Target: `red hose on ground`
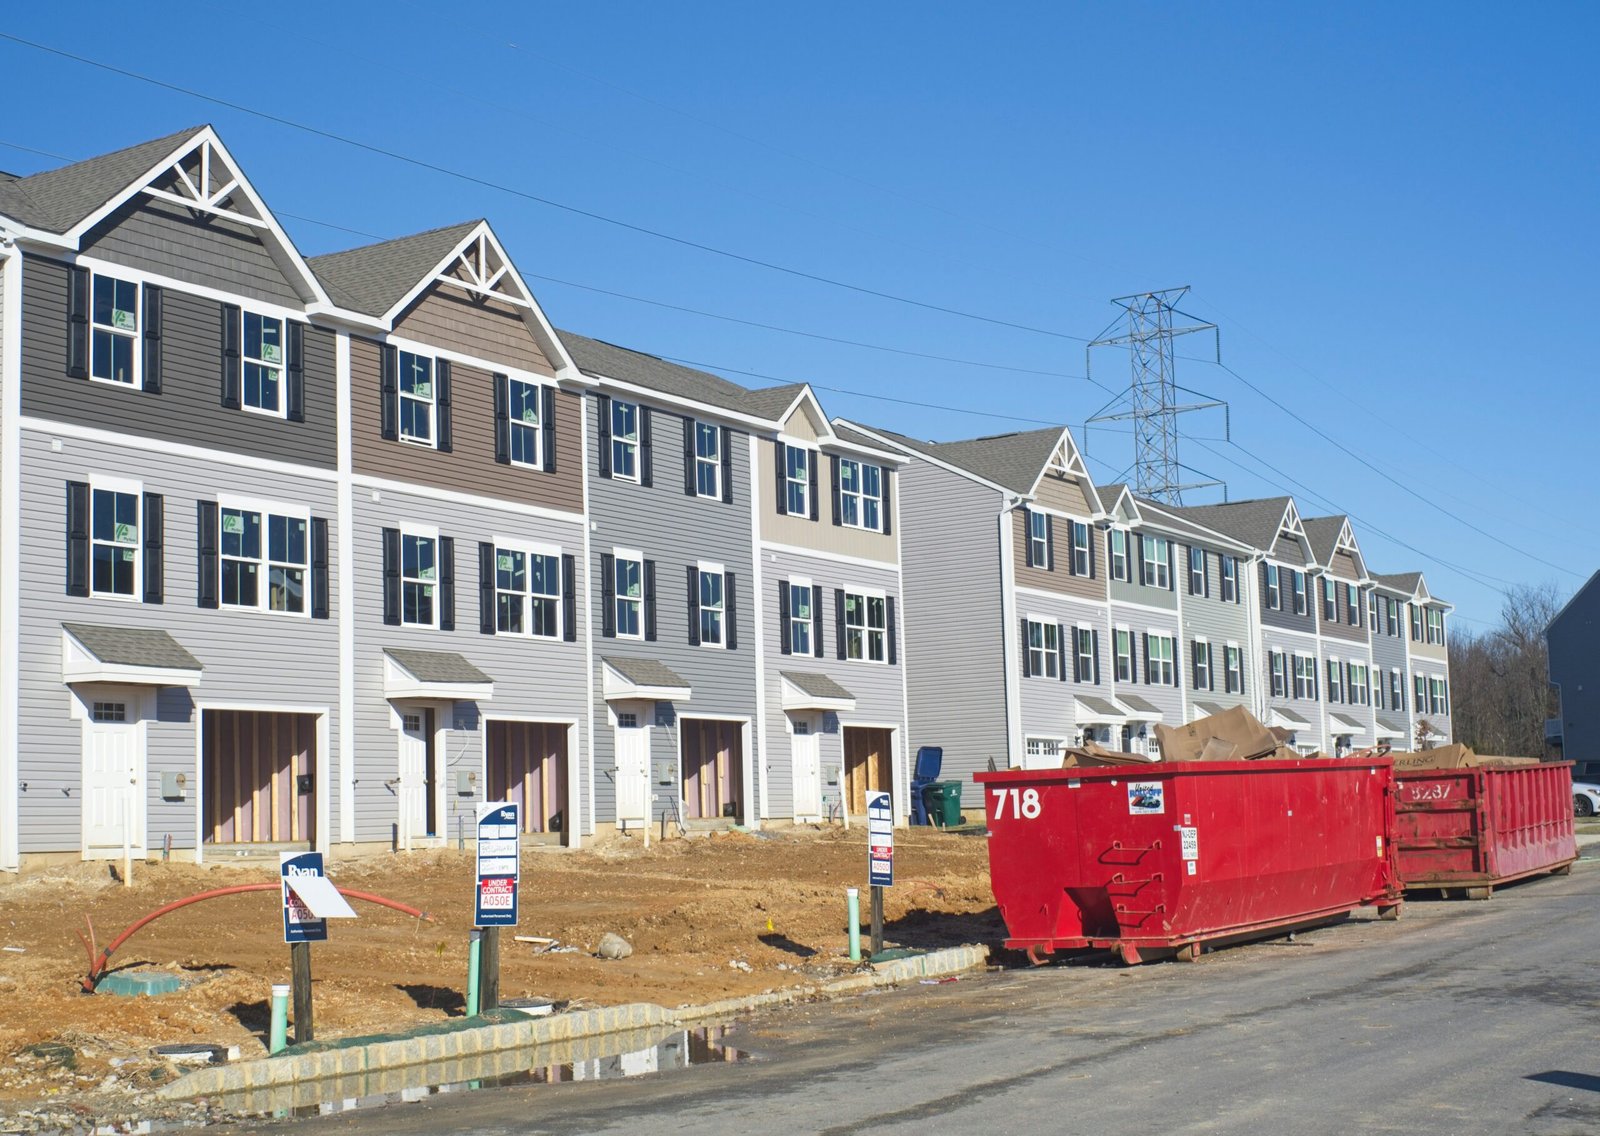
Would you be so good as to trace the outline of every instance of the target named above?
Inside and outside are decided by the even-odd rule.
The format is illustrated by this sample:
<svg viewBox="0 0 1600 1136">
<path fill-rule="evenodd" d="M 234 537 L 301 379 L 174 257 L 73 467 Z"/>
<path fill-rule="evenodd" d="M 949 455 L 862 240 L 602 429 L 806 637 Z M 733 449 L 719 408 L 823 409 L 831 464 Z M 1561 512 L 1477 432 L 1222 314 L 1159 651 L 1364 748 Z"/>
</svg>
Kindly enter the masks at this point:
<svg viewBox="0 0 1600 1136">
<path fill-rule="evenodd" d="M 97 983 L 104 974 L 112 954 L 139 930 L 161 916 L 198 902 L 243 893 L 281 890 L 281 881 L 254 883 L 215 889 L 171 902 L 149 913 L 132 924 L 111 941 L 96 958 L 90 940 L 83 940 L 90 955 L 90 970 L 82 984 L 83 993 L 94 993 Z M 344 888 L 336 888 L 343 896 L 384 906 L 421 920 L 433 922 L 429 914 L 402 903 L 370 893 Z"/>
</svg>

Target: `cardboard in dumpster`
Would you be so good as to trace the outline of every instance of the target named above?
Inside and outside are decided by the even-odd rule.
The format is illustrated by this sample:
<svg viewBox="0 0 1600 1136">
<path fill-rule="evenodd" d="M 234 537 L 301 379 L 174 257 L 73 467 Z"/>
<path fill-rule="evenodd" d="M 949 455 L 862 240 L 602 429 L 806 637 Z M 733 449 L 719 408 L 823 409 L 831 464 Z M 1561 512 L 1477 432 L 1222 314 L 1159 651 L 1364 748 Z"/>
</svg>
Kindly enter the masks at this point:
<svg viewBox="0 0 1600 1136">
<path fill-rule="evenodd" d="M 1127 765 L 1144 765 L 1158 762 L 1161 758 L 1156 755 L 1111 750 L 1102 747 L 1092 741 L 1088 741 L 1084 745 L 1063 750 L 1062 768 L 1090 768 Z"/>
<path fill-rule="evenodd" d="M 1472 768 L 1516 767 L 1541 764 L 1539 758 L 1490 755 L 1478 755 L 1469 747 L 1459 742 L 1422 751 L 1391 754 L 1396 771 L 1417 770 L 1442 770 Z"/>
<path fill-rule="evenodd" d="M 1202 718 L 1183 726 L 1171 727 L 1159 724 L 1155 728 L 1156 736 L 1164 761 L 1183 761 L 1247 760 L 1275 756 L 1281 740 L 1244 707 L 1233 707 L 1221 713 Z"/>
</svg>

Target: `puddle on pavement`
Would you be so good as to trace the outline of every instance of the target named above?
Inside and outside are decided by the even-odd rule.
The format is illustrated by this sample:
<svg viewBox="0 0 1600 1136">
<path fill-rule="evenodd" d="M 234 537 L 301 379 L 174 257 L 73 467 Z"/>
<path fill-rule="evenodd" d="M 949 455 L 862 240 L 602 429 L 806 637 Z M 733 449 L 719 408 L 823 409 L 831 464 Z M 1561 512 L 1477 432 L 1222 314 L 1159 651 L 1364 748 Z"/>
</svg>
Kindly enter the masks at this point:
<svg viewBox="0 0 1600 1136">
<path fill-rule="evenodd" d="M 225 1096 L 215 1100 L 225 1111 L 260 1118 L 301 1118 L 424 1100 L 434 1096 L 496 1087 L 608 1080 L 672 1072 L 698 1065 L 735 1063 L 749 1060 L 749 1054 L 726 1043 L 731 1026 L 711 1026 L 688 1029 L 651 1028 L 451 1060 L 331 1078 Z"/>
</svg>

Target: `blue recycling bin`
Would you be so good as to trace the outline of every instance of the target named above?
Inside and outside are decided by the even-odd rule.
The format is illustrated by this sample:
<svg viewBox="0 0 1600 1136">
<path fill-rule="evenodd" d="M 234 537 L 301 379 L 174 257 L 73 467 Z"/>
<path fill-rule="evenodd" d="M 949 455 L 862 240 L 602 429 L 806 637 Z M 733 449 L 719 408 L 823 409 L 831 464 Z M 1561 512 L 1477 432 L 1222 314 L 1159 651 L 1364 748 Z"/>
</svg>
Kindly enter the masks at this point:
<svg viewBox="0 0 1600 1136">
<path fill-rule="evenodd" d="M 917 752 L 910 789 L 911 821 L 912 825 L 929 825 L 931 821 L 924 797 L 926 789 L 938 780 L 942 767 L 942 746 L 920 746 Z"/>
</svg>

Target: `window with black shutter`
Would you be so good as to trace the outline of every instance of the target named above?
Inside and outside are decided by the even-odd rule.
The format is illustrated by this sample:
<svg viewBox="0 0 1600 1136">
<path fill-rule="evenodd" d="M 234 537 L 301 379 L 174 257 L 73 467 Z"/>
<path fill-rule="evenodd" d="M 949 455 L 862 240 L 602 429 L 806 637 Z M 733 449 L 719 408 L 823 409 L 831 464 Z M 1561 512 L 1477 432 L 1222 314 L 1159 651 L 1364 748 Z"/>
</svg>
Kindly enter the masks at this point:
<svg viewBox="0 0 1600 1136">
<path fill-rule="evenodd" d="M 813 657 L 822 659 L 825 655 L 824 636 L 822 618 L 823 588 L 819 585 L 812 585 L 812 628 L 814 643 Z"/>
<path fill-rule="evenodd" d="M 159 287 L 147 284 L 143 288 L 143 391 L 148 394 L 160 394 L 162 390 L 162 366 L 163 362 L 162 335 L 163 290 Z"/>
<path fill-rule="evenodd" d="M 612 553 L 603 553 L 600 557 L 600 563 L 602 595 L 602 635 L 606 637 L 614 637 L 616 633 L 615 574 L 615 559 Z"/>
<path fill-rule="evenodd" d="M 289 422 L 301 423 L 305 422 L 304 395 L 304 353 L 305 325 L 297 322 L 289 322 L 286 327 L 286 354 L 285 381 L 286 417 Z"/>
<path fill-rule="evenodd" d="M 781 654 L 788 655 L 792 653 L 791 608 L 790 603 L 790 585 L 787 579 L 778 581 L 778 602 L 780 639 L 779 644 Z"/>
<path fill-rule="evenodd" d="M 576 575 L 575 556 L 571 554 L 562 554 L 562 583 L 563 627 L 562 636 L 564 641 L 575 642 L 577 638 L 576 617 L 577 613 L 576 596 Z"/>
<path fill-rule="evenodd" d="M 86 482 L 68 482 L 66 488 L 67 555 L 65 592 L 69 596 L 84 597 L 89 596 L 90 562 L 89 532 L 90 522 L 90 488 Z"/>
<path fill-rule="evenodd" d="M 450 361 L 441 358 L 435 361 L 435 390 L 437 425 L 436 448 L 439 452 L 447 453 L 453 452 L 452 373 Z"/>
<path fill-rule="evenodd" d="M 778 515 L 787 515 L 788 490 L 787 485 L 787 446 L 781 439 L 774 439 L 774 483 L 776 494 L 776 507 Z"/>
<path fill-rule="evenodd" d="M 90 274 L 87 268 L 74 266 L 69 269 L 67 307 L 67 332 L 66 371 L 70 378 L 89 379 L 90 333 Z"/>
<path fill-rule="evenodd" d="M 807 457 L 807 463 L 809 482 L 808 489 L 809 511 L 809 520 L 816 521 L 819 517 L 819 485 L 818 454 L 812 450 Z"/>
<path fill-rule="evenodd" d="M 439 563 L 438 567 L 439 583 L 439 628 L 443 631 L 453 631 L 455 627 L 455 562 L 453 538 L 441 536 L 439 540 Z"/>
<path fill-rule="evenodd" d="M 401 534 L 398 528 L 384 528 L 381 535 L 382 551 L 383 623 L 392 626 L 398 626 L 402 623 L 401 606 Z"/>
<path fill-rule="evenodd" d="M 380 346 L 380 421 L 381 437 L 385 440 L 399 440 L 398 376 L 398 348 L 386 344 Z"/>
<path fill-rule="evenodd" d="M 312 517 L 310 521 L 311 561 L 310 587 L 311 591 L 311 618 L 328 620 L 330 610 L 329 531 L 327 518 Z"/>
<path fill-rule="evenodd" d="M 836 455 L 830 455 L 830 473 L 832 516 L 832 524 L 836 527 L 841 525 L 841 497 L 840 474 L 840 458 Z"/>
<path fill-rule="evenodd" d="M 897 632 L 896 601 L 892 595 L 886 598 L 886 633 L 888 661 L 890 665 L 896 665 L 898 661 Z"/>
<path fill-rule="evenodd" d="M 653 415 L 649 406 L 640 406 L 638 431 L 639 437 L 639 469 L 641 486 L 647 488 L 653 487 Z"/>
<path fill-rule="evenodd" d="M 229 409 L 238 409 L 241 405 L 241 367 L 242 313 L 239 306 L 225 303 L 221 309 L 221 390 L 220 399 L 222 407 Z"/>
<path fill-rule="evenodd" d="M 546 384 L 541 390 L 541 422 L 540 427 L 542 435 L 541 455 L 544 472 L 557 473 L 556 430 L 556 408 L 555 387 Z"/>
<path fill-rule="evenodd" d="M 219 507 L 216 501 L 199 501 L 197 507 L 197 605 L 202 608 L 217 608 L 219 603 L 220 566 L 219 557 Z"/>
<path fill-rule="evenodd" d="M 846 627 L 845 594 L 843 589 L 834 589 L 834 621 L 836 640 L 836 657 L 841 660 L 847 659 L 847 638 Z"/>
<path fill-rule="evenodd" d="M 144 493 L 143 498 L 143 580 L 144 602 L 154 604 L 164 604 L 164 499 L 160 494 Z"/>
<path fill-rule="evenodd" d="M 732 433 L 730 427 L 722 426 L 720 430 L 721 494 L 722 502 L 730 504 L 734 502 L 733 478 Z"/>
<path fill-rule="evenodd" d="M 480 633 L 491 635 L 496 633 L 496 573 L 495 548 L 493 542 L 479 542 Z"/>
<path fill-rule="evenodd" d="M 656 570 L 655 561 L 646 559 L 643 564 L 645 641 L 657 641 Z"/>
<path fill-rule="evenodd" d="M 691 564 L 687 569 L 688 625 L 688 642 L 692 645 L 700 645 L 700 590 L 699 569 Z"/>
</svg>

